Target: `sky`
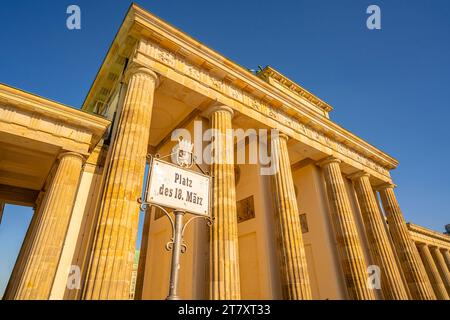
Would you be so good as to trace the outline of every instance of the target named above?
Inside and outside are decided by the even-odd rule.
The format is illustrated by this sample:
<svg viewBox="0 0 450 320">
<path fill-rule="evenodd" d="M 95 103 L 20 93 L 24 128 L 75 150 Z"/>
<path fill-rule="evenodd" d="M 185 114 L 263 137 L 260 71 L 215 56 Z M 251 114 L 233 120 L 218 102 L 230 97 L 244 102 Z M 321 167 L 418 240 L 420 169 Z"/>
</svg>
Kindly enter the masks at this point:
<svg viewBox="0 0 450 320">
<path fill-rule="evenodd" d="M 450 159 L 448 121 L 450 114 L 450 0 L 413 0 L 367 1 L 360 0 L 272 1 L 205 1 L 159 0 L 155 1 L 136 1 L 143 7 L 244 67 L 255 70 L 259 66 L 270 65 L 334 107 L 330 116 L 332 120 L 399 160 L 399 167 L 392 172 L 393 181 L 398 185 L 396 194 L 406 220 L 439 231 L 444 231 L 444 225 L 450 223 L 450 174 L 447 168 Z M 74 107 L 79 109 L 131 2 L 122 0 L 70 1 L 24 1 L 2 1 L 0 8 L 0 82 Z M 7 205 L 0 229 L 0 295 L 6 285 L 31 217 L 31 209 Z M 70 30 L 66 28 L 67 6 L 77 4 L 81 10 L 81 30 Z M 377 4 L 381 10 L 381 30 L 369 30 L 366 25 L 368 5 Z"/>
</svg>

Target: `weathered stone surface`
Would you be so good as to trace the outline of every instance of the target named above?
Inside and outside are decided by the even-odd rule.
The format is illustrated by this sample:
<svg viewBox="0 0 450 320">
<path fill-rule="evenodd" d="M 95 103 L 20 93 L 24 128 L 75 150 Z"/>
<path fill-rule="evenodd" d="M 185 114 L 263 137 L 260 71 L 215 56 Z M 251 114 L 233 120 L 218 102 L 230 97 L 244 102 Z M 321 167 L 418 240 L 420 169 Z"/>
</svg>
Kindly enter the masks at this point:
<svg viewBox="0 0 450 320">
<path fill-rule="evenodd" d="M 32 221 L 19 257 L 4 299 L 48 299 L 51 291 L 52 285 L 57 269 L 72 211 L 77 190 L 83 162 L 83 157 L 77 153 L 68 152 L 61 154 L 55 175 Z"/>
<path fill-rule="evenodd" d="M 393 239 L 395 249 L 400 261 L 401 267 L 411 294 L 413 299 L 422 300 L 431 300 L 436 298 L 429 282 L 422 263 L 420 259 L 418 251 L 411 238 L 393 190 L 394 185 L 383 185 L 379 190 L 383 206 L 387 219 L 390 233 Z"/>
<path fill-rule="evenodd" d="M 230 145 L 225 136 L 227 131 L 232 128 L 232 117 L 233 113 L 231 109 L 225 106 L 219 106 L 208 109 L 212 129 L 215 129 L 217 133 L 212 144 L 214 155 L 214 160 L 211 166 L 211 174 L 213 178 L 212 195 L 212 215 L 215 219 L 210 231 L 210 299 L 225 299 L 229 300 L 240 299 L 240 288 L 238 240 L 236 201 L 234 166 L 234 148 L 233 144 Z"/>
<path fill-rule="evenodd" d="M 280 267 L 282 276 L 281 282 L 283 298 L 291 300 L 308 299 L 312 299 L 311 290 L 303 241 L 294 186 L 288 152 L 287 143 L 288 137 L 283 134 L 271 136 L 271 150 L 273 162 L 278 163 L 278 171 L 271 176 L 272 186 L 274 198 L 274 209 L 279 250 Z"/>
<path fill-rule="evenodd" d="M 94 240 L 92 256 L 83 295 L 83 299 L 128 299 L 134 258 L 139 216 L 139 205 L 137 201 L 141 194 L 143 183 L 152 112 L 154 92 L 157 81 L 157 75 L 149 69 L 132 64 L 127 71 L 128 88 L 121 112 L 116 135 L 113 142 L 113 147 L 105 183 Z"/>
<path fill-rule="evenodd" d="M 450 273 L 450 251 L 445 249 L 441 250 L 441 251 L 444 257 L 446 265 L 447 265 L 447 266 Z"/>
<path fill-rule="evenodd" d="M 445 286 L 439 274 L 439 272 L 433 259 L 429 249 L 427 245 L 423 244 L 418 244 L 417 246 L 428 276 L 435 294 L 439 300 L 448 300 L 449 296 L 447 293 Z"/>
<path fill-rule="evenodd" d="M 432 246 L 434 247 L 430 247 L 430 251 L 433 258 L 441 279 L 444 285 L 448 295 L 450 295 L 450 273 L 446 265 L 443 254 L 442 253 L 439 249 L 438 247 Z"/>
<path fill-rule="evenodd" d="M 370 252 L 375 264 L 380 267 L 381 273 L 381 288 L 384 298 L 390 300 L 404 300 L 408 299 L 408 294 L 403 282 L 399 268 L 385 228 L 385 223 L 380 212 L 369 178 L 369 174 L 364 172 L 360 172 L 350 177 L 353 181 L 362 216 Z"/>
<path fill-rule="evenodd" d="M 341 161 L 333 157 L 329 157 L 319 163 L 323 170 L 330 210 L 331 218 L 333 225 L 341 264 L 348 293 L 350 299 L 359 300 L 371 300 L 375 299 L 374 293 L 368 288 L 367 283 L 368 274 L 360 241 L 345 185 L 339 165 Z"/>
</svg>

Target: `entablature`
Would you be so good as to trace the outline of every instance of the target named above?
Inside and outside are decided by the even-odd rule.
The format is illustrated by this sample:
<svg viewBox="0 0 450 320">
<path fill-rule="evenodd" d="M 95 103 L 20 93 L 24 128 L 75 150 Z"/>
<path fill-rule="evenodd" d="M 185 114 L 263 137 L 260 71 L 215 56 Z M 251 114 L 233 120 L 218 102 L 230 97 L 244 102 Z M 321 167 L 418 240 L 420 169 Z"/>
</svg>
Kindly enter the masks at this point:
<svg viewBox="0 0 450 320">
<path fill-rule="evenodd" d="M 424 243 L 431 246 L 436 246 L 436 247 L 450 250 L 450 236 L 443 234 L 433 230 L 411 223 L 407 223 L 407 226 L 410 232 L 412 239 L 416 242 L 420 243 Z"/>
<path fill-rule="evenodd" d="M 327 116 L 332 107 L 305 90 L 294 96 L 292 92 L 286 92 L 226 58 L 172 26 L 139 7 L 133 4 L 113 43 L 83 106 L 87 110 L 93 110 L 100 93 L 111 92 L 118 80 L 113 81 L 109 67 L 124 59 L 145 65 L 161 75 L 192 89 L 212 99 L 228 105 L 236 110 L 283 132 L 298 140 L 312 145 L 327 154 L 336 156 L 358 169 L 368 168 L 371 174 L 377 176 L 384 181 L 390 181 L 389 171 L 397 167 L 398 161 L 330 120 Z M 267 69 L 275 75 L 273 69 Z M 316 108 L 311 108 L 309 104 L 313 104 Z"/>
<path fill-rule="evenodd" d="M 102 137 L 106 129 L 110 125 L 110 121 L 95 115 L 87 113 L 38 96 L 15 88 L 0 84 L 0 131 L 12 136 L 16 135 L 24 138 L 28 138 L 32 140 L 37 140 L 41 143 L 47 143 L 68 151 L 77 152 L 86 156 Z"/>
<path fill-rule="evenodd" d="M 333 110 L 332 106 L 322 100 L 315 95 L 310 92 L 285 76 L 276 70 L 269 66 L 266 66 L 264 69 L 257 73 L 258 77 L 262 78 L 274 86 L 281 90 L 283 90 L 289 94 L 294 94 L 298 99 L 307 100 L 303 102 L 308 105 L 311 109 L 315 110 L 320 114 L 326 116 L 328 119 L 329 117 L 328 113 Z"/>
</svg>

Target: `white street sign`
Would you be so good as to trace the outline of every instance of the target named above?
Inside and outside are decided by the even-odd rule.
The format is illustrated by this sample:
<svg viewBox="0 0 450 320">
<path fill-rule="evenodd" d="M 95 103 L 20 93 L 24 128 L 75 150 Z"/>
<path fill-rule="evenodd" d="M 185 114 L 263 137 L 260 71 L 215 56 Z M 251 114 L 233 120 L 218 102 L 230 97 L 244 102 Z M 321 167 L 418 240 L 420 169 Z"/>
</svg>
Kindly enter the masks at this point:
<svg viewBox="0 0 450 320">
<path fill-rule="evenodd" d="M 147 202 L 171 208 L 185 211 L 193 214 L 209 216 L 210 192 L 210 177 L 205 175 L 188 170 L 158 159 L 153 159 L 150 174 L 148 191 L 146 199 Z"/>
</svg>

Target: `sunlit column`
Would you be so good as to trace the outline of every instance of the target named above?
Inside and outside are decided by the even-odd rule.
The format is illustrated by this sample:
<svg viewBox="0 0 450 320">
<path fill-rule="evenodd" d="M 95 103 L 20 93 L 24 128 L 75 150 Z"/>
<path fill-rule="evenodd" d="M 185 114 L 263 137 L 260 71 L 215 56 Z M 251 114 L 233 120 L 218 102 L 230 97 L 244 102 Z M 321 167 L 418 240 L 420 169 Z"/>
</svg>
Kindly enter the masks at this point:
<svg viewBox="0 0 450 320">
<path fill-rule="evenodd" d="M 157 76 L 151 69 L 133 64 L 128 69 L 126 75 L 128 86 L 125 98 L 121 110 L 116 134 L 113 140 L 112 150 L 100 207 L 93 245 L 93 249 L 82 299 L 128 299 L 129 295 L 136 240 L 138 228 L 139 210 L 139 205 L 137 201 L 142 191 L 150 129 L 155 87 L 157 83 Z"/>
<path fill-rule="evenodd" d="M 322 167 L 329 203 L 331 218 L 333 224 L 336 241 L 345 282 L 350 299 L 359 300 L 370 300 L 375 299 L 374 292 L 367 286 L 368 273 L 356 225 L 340 168 L 340 160 L 332 156 L 317 163 Z"/>
<path fill-rule="evenodd" d="M 442 253 L 446 264 L 449 271 L 450 273 L 450 251 L 446 249 L 442 249 L 441 252 Z"/>
<path fill-rule="evenodd" d="M 271 137 L 271 154 L 272 160 L 278 165 L 278 169 L 275 173 L 271 175 L 272 186 L 274 197 L 274 205 L 278 243 L 280 252 L 280 266 L 282 277 L 282 290 L 284 299 L 296 300 L 299 299 L 310 299 L 312 298 L 306 258 L 303 242 L 300 221 L 298 210 L 287 145 L 288 137 L 284 134 L 273 134 Z"/>
<path fill-rule="evenodd" d="M 421 243 L 417 245 L 417 246 L 428 276 L 436 296 L 440 300 L 448 300 L 449 296 L 447 293 L 445 286 L 441 278 L 438 270 L 432 257 L 429 249 L 427 245 Z"/>
<path fill-rule="evenodd" d="M 224 299 L 229 300 L 240 299 L 240 287 L 238 238 L 234 162 L 234 150 L 233 141 L 227 137 L 227 133 L 232 127 L 232 119 L 233 113 L 232 109 L 226 106 L 216 106 L 209 109 L 206 113 L 209 115 L 214 137 L 212 143 L 213 157 L 213 161 L 211 165 L 211 174 L 213 178 L 212 195 L 212 215 L 215 219 L 210 232 L 210 299 Z"/>
<path fill-rule="evenodd" d="M 450 271 L 449 271 L 445 262 L 444 257 L 442 253 L 439 249 L 438 247 L 432 246 L 430 249 L 431 254 L 433 257 L 440 276 L 447 291 L 447 294 L 450 295 Z"/>
<path fill-rule="evenodd" d="M 375 264 L 380 267 L 381 275 L 381 289 L 385 299 L 392 300 L 403 300 L 408 299 L 408 294 L 404 285 L 398 265 L 386 231 L 385 224 L 381 214 L 369 179 L 370 175 L 364 172 L 359 172 L 350 176 L 353 181 L 362 216 L 370 252 Z"/>
<path fill-rule="evenodd" d="M 416 247 L 412 240 L 402 214 L 393 190 L 396 185 L 386 184 L 378 188 L 387 220 L 389 229 L 393 240 L 394 246 L 400 262 L 400 264 L 411 294 L 414 299 L 419 300 L 430 300 L 437 299 L 432 289 L 423 265 Z"/>
<path fill-rule="evenodd" d="M 60 154 L 56 171 L 49 188 L 45 195 L 39 210 L 30 226 L 26 241 L 22 247 L 25 252 L 20 261 L 21 267 L 20 274 L 16 275 L 16 283 L 11 283 L 13 290 L 8 294 L 10 299 L 35 299 L 44 300 L 49 298 L 53 282 L 57 269 L 75 200 L 84 159 L 81 155 L 70 152 Z"/>
</svg>

